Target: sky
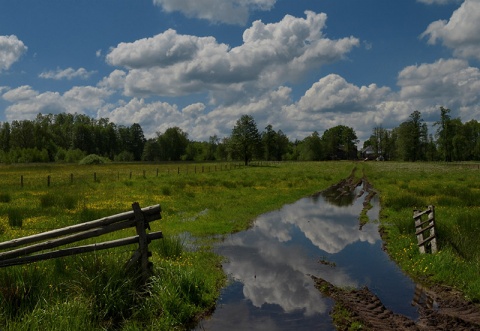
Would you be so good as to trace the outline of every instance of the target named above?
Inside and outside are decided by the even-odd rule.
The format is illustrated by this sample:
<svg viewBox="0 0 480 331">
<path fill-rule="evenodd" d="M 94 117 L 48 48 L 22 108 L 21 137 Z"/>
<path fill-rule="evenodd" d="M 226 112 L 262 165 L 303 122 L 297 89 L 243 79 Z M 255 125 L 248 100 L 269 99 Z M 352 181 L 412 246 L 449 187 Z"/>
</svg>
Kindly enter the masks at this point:
<svg viewBox="0 0 480 331">
<path fill-rule="evenodd" d="M 220 138 L 229 136 L 237 120 L 243 115 L 253 116 L 260 132 L 268 125 L 286 134 L 291 140 L 302 139 L 316 131 L 320 134 L 336 125 L 345 125 L 354 129 L 360 141 L 367 140 L 375 126 L 392 129 L 408 119 L 410 114 L 417 110 L 421 112 L 423 120 L 430 125 L 439 120 L 441 106 L 451 109 L 451 115 L 464 121 L 480 120 L 480 0 L 100 0 L 0 0 L 0 122 L 35 118 L 38 114 L 77 113 L 96 118 L 107 118 L 118 125 L 140 124 L 147 139 L 172 127 L 182 128 L 191 140 L 204 141 L 215 135 Z"/>
</svg>

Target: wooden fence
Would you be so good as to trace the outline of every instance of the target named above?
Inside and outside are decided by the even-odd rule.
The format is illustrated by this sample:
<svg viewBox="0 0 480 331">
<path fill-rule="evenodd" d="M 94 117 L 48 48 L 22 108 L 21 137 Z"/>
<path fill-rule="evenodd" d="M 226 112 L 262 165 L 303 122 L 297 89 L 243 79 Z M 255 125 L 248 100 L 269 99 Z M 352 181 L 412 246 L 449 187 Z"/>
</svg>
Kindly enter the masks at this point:
<svg viewBox="0 0 480 331">
<path fill-rule="evenodd" d="M 420 253 L 425 254 L 428 250 L 432 253 L 437 253 L 437 247 L 435 229 L 435 217 L 434 206 L 429 205 L 426 210 L 422 211 L 418 210 L 414 210 L 414 214 L 413 217 L 415 221 L 416 234 Z M 427 220 L 422 220 L 422 216 L 427 215 Z M 428 232 L 428 237 L 427 235 L 426 239 L 424 233 Z"/>
<path fill-rule="evenodd" d="M 138 248 L 126 264 L 127 269 L 139 265 L 142 279 L 146 282 L 152 271 L 152 263 L 148 261 L 151 254 L 148 250 L 148 244 L 153 240 L 163 238 L 162 232 L 152 232 L 147 234 L 146 229 L 150 229 L 149 223 L 161 218 L 161 207 L 158 205 L 142 208 L 136 202 L 132 204 L 132 211 L 121 213 L 96 220 L 24 237 L 0 243 L 0 263 L 0 267 L 19 265 L 38 261 L 96 251 L 138 243 Z M 61 246 L 74 243 L 131 227 L 135 227 L 137 235 L 130 237 L 109 241 L 54 250 Z"/>
<path fill-rule="evenodd" d="M 102 180 L 113 181 L 117 181 L 121 179 L 143 178 L 144 179 L 158 177 L 163 173 L 169 175 L 194 174 L 206 173 L 239 169 L 246 167 L 241 163 L 226 163 L 210 164 L 203 165 L 201 164 L 197 165 L 193 164 L 174 167 L 169 166 L 159 168 L 151 167 L 146 170 L 127 171 L 112 173 L 114 172 L 96 172 L 85 174 L 72 174 L 74 173 L 53 176 L 47 174 L 40 176 L 36 175 L 33 177 L 20 174 L 7 184 L 14 187 L 19 185 L 22 187 L 36 185 L 45 185 L 48 187 L 56 185 L 71 184 L 78 181 L 83 182 L 99 182 Z M 250 166 L 270 166 L 280 164 L 280 161 L 251 161 Z"/>
</svg>

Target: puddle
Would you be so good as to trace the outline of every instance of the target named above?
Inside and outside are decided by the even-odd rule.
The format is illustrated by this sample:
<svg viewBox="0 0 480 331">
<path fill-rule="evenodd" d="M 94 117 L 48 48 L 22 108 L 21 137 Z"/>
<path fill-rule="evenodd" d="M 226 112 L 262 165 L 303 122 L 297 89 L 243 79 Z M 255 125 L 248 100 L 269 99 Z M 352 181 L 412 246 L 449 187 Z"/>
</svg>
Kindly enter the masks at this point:
<svg viewBox="0 0 480 331">
<path fill-rule="evenodd" d="M 391 310 L 415 320 L 418 316 L 417 309 L 411 305 L 416 285 L 393 263 L 382 249 L 382 243 L 376 222 L 369 222 L 360 231 L 358 218 L 363 207 L 363 196 L 357 197 L 360 190 L 336 200 L 330 195 L 320 195 L 304 198 L 279 210 L 259 216 L 251 229 L 231 235 L 216 247 L 217 252 L 227 258 L 222 267 L 230 279 L 229 285 L 223 290 L 213 315 L 199 323 L 195 330 L 264 330 L 268 331 L 287 330 L 335 330 L 328 312 L 333 308 L 333 301 L 323 296 L 315 287 L 310 275 L 315 275 L 337 286 L 359 288 L 366 286 Z M 371 220 L 378 219 L 379 207 L 378 201 L 372 199 L 373 208 L 367 214 Z"/>
</svg>

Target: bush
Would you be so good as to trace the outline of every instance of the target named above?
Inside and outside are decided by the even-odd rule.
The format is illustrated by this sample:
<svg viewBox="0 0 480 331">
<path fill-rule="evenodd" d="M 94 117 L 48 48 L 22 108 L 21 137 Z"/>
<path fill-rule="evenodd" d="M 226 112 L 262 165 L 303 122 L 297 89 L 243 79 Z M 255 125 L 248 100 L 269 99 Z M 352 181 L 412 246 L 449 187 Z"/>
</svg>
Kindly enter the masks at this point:
<svg viewBox="0 0 480 331">
<path fill-rule="evenodd" d="M 134 157 L 133 153 L 126 151 L 124 151 L 115 156 L 114 160 L 118 162 L 132 162 L 135 160 Z"/>
<path fill-rule="evenodd" d="M 66 153 L 65 157 L 65 161 L 69 163 L 74 163 L 78 162 L 83 159 L 86 155 L 87 154 L 79 149 L 69 149 Z"/>
<path fill-rule="evenodd" d="M 91 154 L 80 160 L 79 164 L 82 165 L 103 164 L 111 162 L 110 161 L 108 158 L 102 157 L 95 154 Z"/>
</svg>

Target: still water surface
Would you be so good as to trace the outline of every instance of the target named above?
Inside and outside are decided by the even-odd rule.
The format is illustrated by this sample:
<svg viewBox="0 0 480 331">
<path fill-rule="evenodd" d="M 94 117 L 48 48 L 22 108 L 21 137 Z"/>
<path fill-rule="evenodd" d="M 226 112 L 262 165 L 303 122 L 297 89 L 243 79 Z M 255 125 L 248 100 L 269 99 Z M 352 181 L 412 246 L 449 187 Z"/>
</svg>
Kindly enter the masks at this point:
<svg viewBox="0 0 480 331">
<path fill-rule="evenodd" d="M 359 189 L 341 200 L 333 199 L 327 195 L 320 194 L 302 199 L 281 209 L 259 216 L 251 229 L 229 236 L 215 248 L 217 252 L 227 258 L 223 266 L 230 279 L 230 283 L 223 291 L 213 315 L 200 323 L 195 330 L 215 331 L 220 330 L 262 330 L 266 331 L 289 330 L 334 330 L 329 312 L 333 306 L 333 301 L 325 297 L 316 289 L 310 275 L 322 278 L 337 286 L 359 288 L 366 286 L 376 294 L 388 309 L 414 319 L 418 318 L 416 309 L 411 305 L 415 284 L 393 263 L 382 249 L 382 243 L 376 222 L 371 222 L 360 230 L 358 217 L 363 207 L 363 195 L 358 198 Z M 370 220 L 377 220 L 379 211 L 378 201 L 372 200 L 374 207 L 368 214 Z"/>
</svg>

